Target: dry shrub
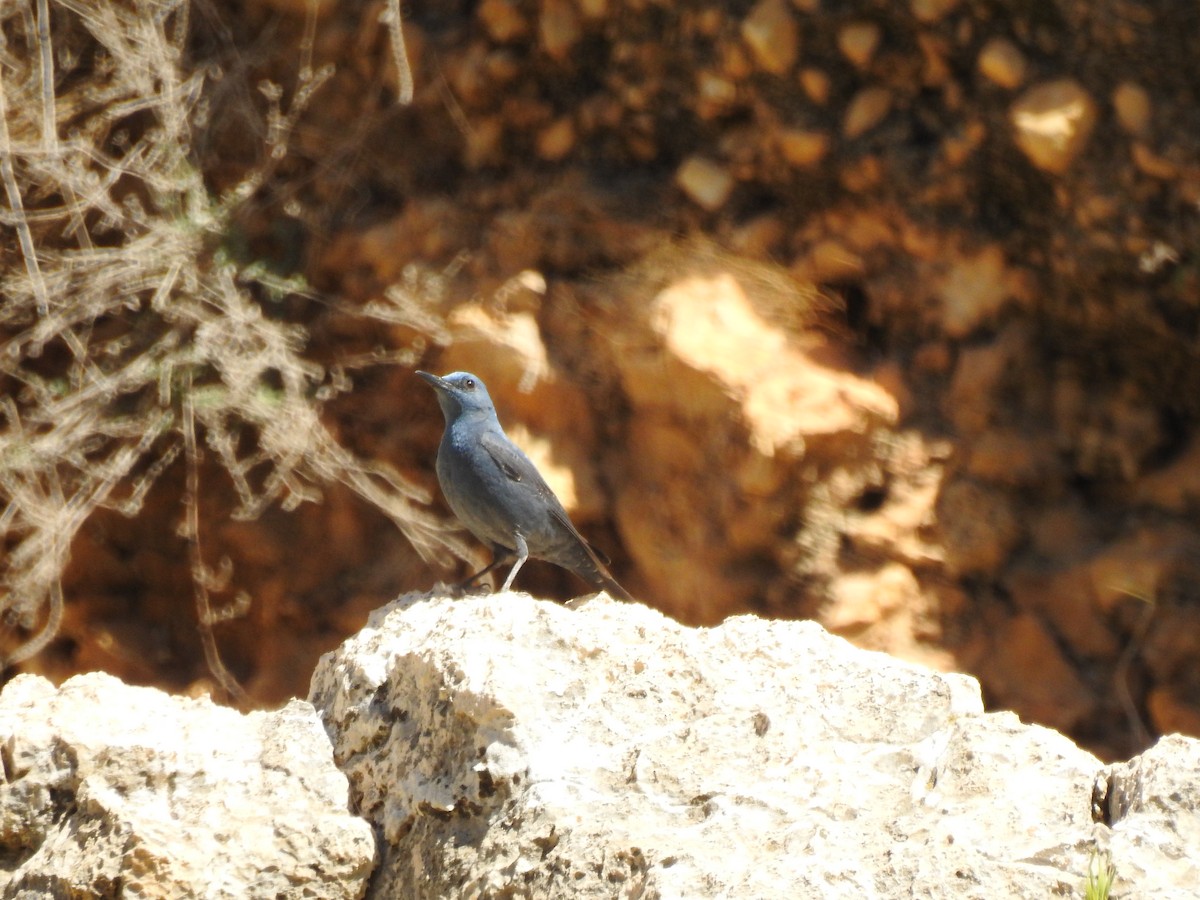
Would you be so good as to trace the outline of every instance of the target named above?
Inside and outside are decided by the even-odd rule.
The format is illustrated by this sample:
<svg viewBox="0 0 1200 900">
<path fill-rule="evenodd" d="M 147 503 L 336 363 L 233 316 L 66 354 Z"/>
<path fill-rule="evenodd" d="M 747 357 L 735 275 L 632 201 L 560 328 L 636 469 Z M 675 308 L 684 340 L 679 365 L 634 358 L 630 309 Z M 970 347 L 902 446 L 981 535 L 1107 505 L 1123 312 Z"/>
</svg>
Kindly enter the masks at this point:
<svg viewBox="0 0 1200 900">
<path fill-rule="evenodd" d="M 304 357 L 305 331 L 271 316 L 255 298 L 264 292 L 252 271 L 232 264 L 218 250 L 232 217 L 278 162 L 297 118 L 326 74 L 310 68 L 311 27 L 289 108 L 281 107 L 282 90 L 268 85 L 265 163 L 224 196 L 212 197 L 192 155 L 192 133 L 205 108 L 203 75 L 186 71 L 187 0 L 12 0 L 0 5 L 0 173 L 7 202 L 0 214 L 5 240 L 0 246 L 0 518 L 0 612 L 24 642 L 3 661 L 8 665 L 36 653 L 56 632 L 62 612 L 61 580 L 73 538 L 91 514 L 102 507 L 136 516 L 151 485 L 181 454 L 188 470 L 182 538 L 189 542 L 199 618 L 205 627 L 223 615 L 208 605 L 208 591 L 218 576 L 204 564 L 199 532 L 197 459 L 203 445 L 219 460 L 237 488 L 240 517 L 252 518 L 276 502 L 287 508 L 317 498 L 320 485 L 341 482 L 390 517 L 425 558 L 462 546 L 426 508 L 427 494 L 385 465 L 357 458 L 340 445 L 318 419 L 321 404 L 348 384 Z M 227 689 L 238 693 L 219 661 L 209 628 L 203 628 L 210 666 Z"/>
</svg>

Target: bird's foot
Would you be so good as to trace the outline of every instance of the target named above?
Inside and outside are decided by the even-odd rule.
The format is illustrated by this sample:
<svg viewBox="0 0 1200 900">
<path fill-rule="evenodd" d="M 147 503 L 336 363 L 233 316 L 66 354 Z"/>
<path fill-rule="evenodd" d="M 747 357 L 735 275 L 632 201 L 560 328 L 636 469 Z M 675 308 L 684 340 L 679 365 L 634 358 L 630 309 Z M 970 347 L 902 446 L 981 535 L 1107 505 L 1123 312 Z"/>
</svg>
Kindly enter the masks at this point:
<svg viewBox="0 0 1200 900">
<path fill-rule="evenodd" d="M 449 595 L 458 598 L 466 596 L 472 596 L 490 593 L 494 593 L 494 587 L 469 579 L 468 580 L 452 585 L 449 590 Z"/>
</svg>

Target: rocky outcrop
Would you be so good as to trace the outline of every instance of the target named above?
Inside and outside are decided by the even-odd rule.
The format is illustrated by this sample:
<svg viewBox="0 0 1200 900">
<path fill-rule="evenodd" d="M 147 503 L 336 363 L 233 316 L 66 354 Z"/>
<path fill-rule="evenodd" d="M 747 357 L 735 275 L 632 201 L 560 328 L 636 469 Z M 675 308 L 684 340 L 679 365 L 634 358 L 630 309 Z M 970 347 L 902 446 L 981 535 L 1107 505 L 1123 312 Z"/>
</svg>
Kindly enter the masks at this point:
<svg viewBox="0 0 1200 900">
<path fill-rule="evenodd" d="M 599 598 L 564 607 L 515 593 L 462 599 L 410 594 L 375 612 L 366 628 L 322 660 L 312 680 L 311 702 L 248 715 L 95 674 L 76 677 L 57 689 L 41 677 L 19 676 L 0 693 L 2 896 L 17 898 L 169 897 L 178 900 L 225 898 L 645 898 L 1012 898 L 1081 897 L 1089 869 L 1109 857 L 1117 868 L 1116 898 L 1200 898 L 1200 791 L 1195 784 L 1200 742 L 1174 735 L 1132 761 L 1107 768 L 1064 736 L 1006 713 L 985 714 L 974 678 L 937 673 L 850 645 L 814 624 L 738 617 L 710 630 L 684 627 L 646 607 Z"/>
<path fill-rule="evenodd" d="M 1097 759 L 1054 731 L 1022 724 L 1012 713 L 984 714 L 977 681 L 962 675 L 935 673 L 848 645 L 811 622 L 771 622 L 740 616 L 712 629 L 687 629 L 644 607 L 593 599 L 571 609 L 512 594 L 456 600 L 411 594 L 376 612 L 364 630 L 320 661 L 310 695 L 334 743 L 335 760 L 351 780 L 353 804 L 381 832 L 383 848 L 372 897 L 903 897 L 966 898 L 1080 896 L 1094 851 L 1111 851 L 1121 896 L 1199 896 L 1200 870 L 1184 849 L 1200 827 L 1195 786 L 1189 782 L 1200 744 L 1174 737 L 1141 759 L 1107 772 Z"/>
<path fill-rule="evenodd" d="M 73 678 L 58 688 L 40 676 L 17 676 L 0 695 L 0 746 L 4 777 L 0 790 L 0 891 L 5 898 L 230 898 L 354 898 L 362 896 L 374 863 L 375 847 L 371 827 L 347 811 L 347 780 L 331 763 L 328 743 L 311 705 L 295 699 L 279 711 L 241 714 L 207 701 L 170 696 L 156 689 L 132 687 L 104 674 L 94 673 Z"/>
</svg>

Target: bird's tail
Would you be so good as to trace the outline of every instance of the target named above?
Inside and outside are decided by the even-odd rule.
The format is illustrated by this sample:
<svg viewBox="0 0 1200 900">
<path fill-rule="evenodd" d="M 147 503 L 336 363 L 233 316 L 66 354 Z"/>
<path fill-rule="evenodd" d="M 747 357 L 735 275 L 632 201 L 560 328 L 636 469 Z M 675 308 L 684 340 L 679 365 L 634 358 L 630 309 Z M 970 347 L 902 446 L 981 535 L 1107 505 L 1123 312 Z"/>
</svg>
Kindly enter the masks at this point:
<svg viewBox="0 0 1200 900">
<path fill-rule="evenodd" d="M 608 569 L 609 560 L 604 554 L 585 540 L 582 540 L 582 547 L 586 552 L 586 557 L 578 562 L 572 569 L 577 575 L 594 586 L 601 588 L 615 598 L 629 602 L 634 602 L 634 598 L 617 581 Z"/>
<path fill-rule="evenodd" d="M 634 598 L 619 584 L 608 569 L 610 561 L 602 552 L 593 546 L 581 535 L 570 521 L 564 510 L 560 506 L 551 512 L 562 527 L 566 546 L 560 545 L 559 551 L 549 558 L 554 563 L 568 569 L 590 584 L 605 590 L 611 595 L 625 601 L 634 602 Z"/>
<path fill-rule="evenodd" d="M 634 598 L 608 573 L 602 573 L 602 578 L 599 584 L 607 593 L 616 598 L 628 602 L 634 602 Z"/>
</svg>

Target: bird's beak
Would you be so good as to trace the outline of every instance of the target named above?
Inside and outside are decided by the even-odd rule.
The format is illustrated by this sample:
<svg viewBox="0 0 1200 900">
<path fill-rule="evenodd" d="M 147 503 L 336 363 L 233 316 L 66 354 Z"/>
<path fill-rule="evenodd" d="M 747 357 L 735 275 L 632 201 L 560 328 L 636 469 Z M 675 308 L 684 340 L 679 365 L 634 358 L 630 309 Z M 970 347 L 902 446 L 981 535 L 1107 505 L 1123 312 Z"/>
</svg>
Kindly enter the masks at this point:
<svg viewBox="0 0 1200 900">
<path fill-rule="evenodd" d="M 434 388 L 438 393 L 448 390 L 448 386 L 442 378 L 426 371 L 417 370 L 415 374 L 420 377 Z"/>
</svg>

